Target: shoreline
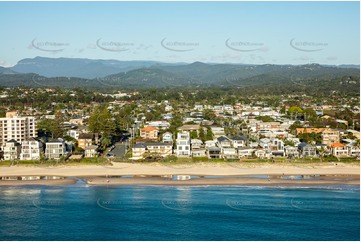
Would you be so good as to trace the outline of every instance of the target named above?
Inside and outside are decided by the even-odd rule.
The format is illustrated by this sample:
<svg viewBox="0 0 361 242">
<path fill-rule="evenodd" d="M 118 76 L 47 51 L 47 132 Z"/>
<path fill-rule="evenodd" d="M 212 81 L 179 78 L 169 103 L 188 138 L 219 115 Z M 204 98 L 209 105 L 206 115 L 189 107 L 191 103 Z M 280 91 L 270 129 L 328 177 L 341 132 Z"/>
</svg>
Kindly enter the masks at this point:
<svg viewBox="0 0 361 242">
<path fill-rule="evenodd" d="M 167 177 L 143 177 L 123 178 L 101 177 L 95 177 L 87 178 L 87 184 L 92 185 L 108 185 L 112 186 L 117 185 L 151 185 L 186 186 L 211 185 L 233 185 L 256 186 L 305 186 L 303 185 L 312 186 L 321 186 L 344 185 L 360 185 L 360 177 L 356 175 L 344 176 L 346 175 L 329 175 L 320 177 L 320 179 L 288 179 L 278 178 L 282 176 L 268 176 L 268 178 L 257 178 L 244 176 L 244 177 L 225 176 L 218 178 L 204 178 L 200 177 L 187 180 L 173 180 Z"/>
<path fill-rule="evenodd" d="M 98 166 L 94 165 L 76 166 L 42 167 L 22 166 L 0 167 L 0 179 L 7 177 L 44 176 L 57 176 L 65 179 L 15 180 L 0 180 L 0 186 L 9 185 L 67 185 L 77 183 L 76 179 L 86 179 L 88 185 L 169 185 L 173 186 L 178 185 L 249 185 L 280 186 L 319 185 L 360 185 L 360 165 L 343 163 L 334 164 L 326 163 L 278 163 L 273 164 L 237 163 L 219 163 L 203 162 L 205 163 L 174 164 L 152 163 L 113 163 L 109 166 Z M 170 180 L 171 175 L 187 175 L 194 177 L 189 180 Z M 280 176 L 317 176 L 317 179 L 313 178 L 301 179 L 285 179 Z M 256 176 L 268 176 L 267 179 L 258 177 Z M 213 178 L 205 178 L 201 176 L 213 176 Z"/>
</svg>

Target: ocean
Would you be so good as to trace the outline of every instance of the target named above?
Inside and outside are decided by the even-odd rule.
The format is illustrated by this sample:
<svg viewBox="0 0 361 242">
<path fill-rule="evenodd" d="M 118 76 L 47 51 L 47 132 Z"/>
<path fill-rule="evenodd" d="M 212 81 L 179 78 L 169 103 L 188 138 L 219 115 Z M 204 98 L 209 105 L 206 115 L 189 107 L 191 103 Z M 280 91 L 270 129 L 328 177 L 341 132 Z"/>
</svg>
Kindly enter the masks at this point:
<svg viewBox="0 0 361 242">
<path fill-rule="evenodd" d="M 300 187 L 219 186 L 88 186 L 80 180 L 77 184 L 64 186 L 0 186 L 0 240 L 147 240 L 245 240 L 250 241 L 291 240 L 360 241 L 360 186 Z"/>
</svg>

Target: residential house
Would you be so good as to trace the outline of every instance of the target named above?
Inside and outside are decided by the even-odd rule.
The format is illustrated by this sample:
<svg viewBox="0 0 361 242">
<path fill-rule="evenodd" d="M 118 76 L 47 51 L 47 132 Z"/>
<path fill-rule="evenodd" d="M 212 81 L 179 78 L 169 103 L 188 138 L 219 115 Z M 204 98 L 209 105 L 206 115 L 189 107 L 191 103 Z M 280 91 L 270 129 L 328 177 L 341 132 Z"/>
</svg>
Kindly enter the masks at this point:
<svg viewBox="0 0 361 242">
<path fill-rule="evenodd" d="M 211 132 L 212 132 L 214 138 L 217 138 L 221 136 L 225 136 L 224 128 L 222 127 L 209 127 L 211 128 Z"/>
<path fill-rule="evenodd" d="M 97 157 L 98 153 L 98 146 L 94 145 L 91 145 L 87 146 L 84 150 L 84 157 Z"/>
<path fill-rule="evenodd" d="M 207 155 L 209 159 L 220 159 L 221 157 L 221 148 L 215 147 L 209 147 L 207 150 Z"/>
<path fill-rule="evenodd" d="M 162 136 L 162 142 L 164 143 L 168 143 L 173 144 L 173 134 L 170 132 L 165 132 Z"/>
<path fill-rule="evenodd" d="M 300 152 L 303 157 L 316 157 L 317 153 L 316 155 L 316 147 L 312 145 L 311 145 L 303 142 L 298 145 L 298 148 Z"/>
<path fill-rule="evenodd" d="M 253 155 L 253 151 L 254 153 L 255 149 L 248 147 L 241 147 L 243 148 L 239 148 L 238 151 L 238 156 L 239 158 L 252 157 Z"/>
<path fill-rule="evenodd" d="M 284 156 L 284 142 L 281 140 L 276 138 L 272 138 L 268 146 L 273 156 Z"/>
<path fill-rule="evenodd" d="M 144 155 L 146 151 L 146 147 L 144 143 L 140 143 L 133 145 L 132 150 L 132 158 L 130 159 L 136 160 L 143 159 L 144 157 Z"/>
<path fill-rule="evenodd" d="M 20 158 L 21 150 L 21 144 L 16 141 L 17 140 L 11 139 L 13 140 L 6 141 L 2 148 L 4 159 L 5 160 L 17 160 Z"/>
<path fill-rule="evenodd" d="M 152 140 L 156 140 L 158 139 L 158 135 L 159 131 L 158 129 L 152 126 L 147 126 L 145 127 L 140 129 L 140 134 L 141 138 L 146 139 Z"/>
<path fill-rule="evenodd" d="M 268 150 L 262 149 L 257 149 L 254 153 L 257 158 L 263 159 L 267 159 L 271 158 L 272 155 L 271 154 Z"/>
<path fill-rule="evenodd" d="M 85 148 L 92 145 L 92 143 L 94 135 L 91 133 L 81 133 L 80 135 L 79 133 L 78 142 L 78 147 L 84 149 L 85 151 Z"/>
<path fill-rule="evenodd" d="M 63 156 L 67 154 L 66 150 L 66 146 L 64 141 L 62 140 L 54 140 L 45 143 L 46 147 L 45 148 L 45 157 L 51 159 L 59 159 Z"/>
<path fill-rule="evenodd" d="M 79 136 L 81 132 L 78 130 L 68 130 L 66 134 L 71 137 L 77 140 L 78 140 Z"/>
<path fill-rule="evenodd" d="M 263 130 L 276 130 L 280 129 L 280 124 L 282 123 L 278 122 L 259 122 L 257 123 L 256 124 L 256 131 Z"/>
<path fill-rule="evenodd" d="M 221 153 L 223 158 L 226 159 L 237 159 L 238 157 L 237 149 L 235 148 L 221 148 Z"/>
<path fill-rule="evenodd" d="M 230 139 L 225 136 L 221 136 L 217 138 L 217 146 L 221 148 L 228 148 L 232 147 L 232 143 Z"/>
<path fill-rule="evenodd" d="M 322 139 L 322 144 L 326 144 L 329 148 L 330 147 L 335 143 L 339 143 L 340 141 L 340 132 L 337 130 L 326 128 L 328 129 L 323 130 L 321 135 Z"/>
<path fill-rule="evenodd" d="M 203 142 L 201 140 L 197 139 L 191 139 L 191 147 L 192 151 L 194 150 L 203 149 L 204 147 Z"/>
<path fill-rule="evenodd" d="M 30 138 L 26 140 L 21 142 L 21 148 L 20 159 L 23 160 L 36 160 L 40 159 L 41 153 L 43 150 L 43 143 L 38 141 L 37 140 L 33 138 Z"/>
<path fill-rule="evenodd" d="M 347 146 L 346 144 L 348 151 L 348 155 L 354 157 L 360 157 L 360 147 L 355 145 L 356 144 L 348 144 Z"/>
<path fill-rule="evenodd" d="M 247 138 L 243 136 L 234 136 L 230 138 L 231 143 L 232 141 L 232 145 L 234 148 L 238 148 L 245 147 L 247 143 Z"/>
<path fill-rule="evenodd" d="M 343 144 L 338 142 L 331 144 L 331 149 L 332 155 L 336 156 L 337 157 L 341 157 L 348 156 L 348 151 L 349 153 L 347 146 L 346 146 Z"/>
<path fill-rule="evenodd" d="M 291 146 L 287 145 L 289 146 L 285 146 L 284 149 L 284 155 L 288 158 L 298 158 L 299 156 L 299 152 L 297 147 Z"/>
<path fill-rule="evenodd" d="M 149 153 L 152 154 L 156 154 L 162 157 L 164 157 L 172 155 L 172 144 L 166 143 L 145 143 L 146 148 Z"/>
<path fill-rule="evenodd" d="M 176 152 L 175 152 L 178 157 L 187 157 L 191 156 L 191 149 L 190 136 L 189 132 L 184 132 L 186 131 L 177 133 L 176 146 Z"/>
<path fill-rule="evenodd" d="M 296 128 L 296 135 L 297 135 L 305 133 L 321 133 L 327 128 L 314 128 L 310 127 L 312 128 Z"/>
<path fill-rule="evenodd" d="M 202 148 L 201 149 L 193 150 L 192 151 L 192 157 L 206 157 L 207 155 L 206 149 Z"/>
<path fill-rule="evenodd" d="M 146 154 L 159 156 L 164 157 L 172 155 L 172 144 L 166 143 L 137 143 L 139 144 L 135 144 L 132 148 L 132 157 L 131 159 L 135 160 L 139 160 L 144 158 Z"/>
<path fill-rule="evenodd" d="M 268 149 L 270 145 L 271 141 L 269 138 L 263 138 L 259 140 L 259 146 L 265 149 Z"/>
<path fill-rule="evenodd" d="M 182 126 L 177 128 L 177 130 L 181 131 L 182 132 L 189 132 L 196 131 L 198 136 L 199 134 L 200 125 L 184 125 Z"/>
<path fill-rule="evenodd" d="M 170 123 L 166 121 L 151 121 L 153 122 L 149 122 L 148 125 L 149 126 L 151 126 L 160 130 L 164 130 L 169 128 L 170 127 Z"/>
<path fill-rule="evenodd" d="M 216 147 L 217 141 L 218 140 L 208 140 L 203 144 L 205 144 L 205 148 L 214 147 Z"/>
</svg>

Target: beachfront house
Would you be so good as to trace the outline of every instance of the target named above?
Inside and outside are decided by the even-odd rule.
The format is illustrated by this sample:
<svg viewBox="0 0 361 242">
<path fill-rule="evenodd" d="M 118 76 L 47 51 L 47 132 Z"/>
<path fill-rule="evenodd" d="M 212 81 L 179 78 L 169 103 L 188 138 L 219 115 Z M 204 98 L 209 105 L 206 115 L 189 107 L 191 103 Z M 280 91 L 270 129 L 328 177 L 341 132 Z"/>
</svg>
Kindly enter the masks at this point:
<svg viewBox="0 0 361 242">
<path fill-rule="evenodd" d="M 166 157 L 172 155 L 173 150 L 172 149 L 172 144 L 166 143 L 139 143 L 132 146 L 132 160 L 137 160 L 144 159 L 145 156 L 153 156 Z"/>
<path fill-rule="evenodd" d="M 343 157 L 348 156 L 348 150 L 347 146 L 341 143 L 337 142 L 331 145 L 331 149 L 332 155 L 336 156 L 337 157 Z"/>
<path fill-rule="evenodd" d="M 21 148 L 20 159 L 23 160 L 36 160 L 40 159 L 41 153 L 43 150 L 43 143 L 38 141 L 37 140 L 33 138 L 30 138 L 26 140 L 21 142 Z"/>
<path fill-rule="evenodd" d="M 297 147 L 292 146 L 288 145 L 289 146 L 285 146 L 284 149 L 285 153 L 284 153 L 286 157 L 290 159 L 291 158 L 298 158 L 299 156 L 299 152 Z"/>
<path fill-rule="evenodd" d="M 53 141 L 46 142 L 45 145 L 46 145 L 45 150 L 45 157 L 49 159 L 59 159 L 63 156 L 67 154 L 66 149 L 66 145 L 64 141 L 62 140 L 51 140 Z"/>
<path fill-rule="evenodd" d="M 84 157 L 97 157 L 98 153 L 98 146 L 94 145 L 89 145 L 91 146 L 87 146 L 84 150 Z"/>
<path fill-rule="evenodd" d="M 298 145 L 298 150 L 299 150 L 302 157 L 315 157 L 317 156 L 316 151 L 316 147 L 312 145 L 311 145 L 303 142 Z"/>
<path fill-rule="evenodd" d="M 235 148 L 221 148 L 222 157 L 225 159 L 237 159 L 238 157 L 237 149 Z"/>
<path fill-rule="evenodd" d="M 225 136 L 221 136 L 217 138 L 217 146 L 221 148 L 230 148 L 232 144 L 231 140 L 229 139 Z"/>
<path fill-rule="evenodd" d="M 11 139 L 13 140 L 6 141 L 2 148 L 4 160 L 17 160 L 20 158 L 21 148 L 21 144 L 16 141 L 17 140 Z"/>
<path fill-rule="evenodd" d="M 241 147 L 243 148 L 239 148 L 238 151 L 238 156 L 239 158 L 252 157 L 255 150 L 255 149 L 248 147 Z"/>
<path fill-rule="evenodd" d="M 220 159 L 221 157 L 221 148 L 217 147 L 209 147 L 207 150 L 207 155 L 209 159 Z"/>
<path fill-rule="evenodd" d="M 187 157 L 191 156 L 191 149 L 190 136 L 189 132 L 184 131 L 182 132 L 177 133 L 176 146 L 176 150 L 175 152 L 177 157 Z"/>
</svg>

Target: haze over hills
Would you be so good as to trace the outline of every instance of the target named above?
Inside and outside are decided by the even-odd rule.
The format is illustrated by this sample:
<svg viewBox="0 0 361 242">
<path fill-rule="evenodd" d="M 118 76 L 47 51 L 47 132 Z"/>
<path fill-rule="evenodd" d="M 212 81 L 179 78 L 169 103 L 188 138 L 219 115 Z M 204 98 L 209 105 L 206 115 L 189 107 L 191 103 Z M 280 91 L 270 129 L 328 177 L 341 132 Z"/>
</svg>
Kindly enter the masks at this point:
<svg viewBox="0 0 361 242">
<path fill-rule="evenodd" d="M 353 87 L 355 91 L 359 91 L 359 74 L 360 70 L 351 66 L 326 66 L 317 64 L 297 65 L 273 65 L 269 64 L 263 65 L 227 64 L 208 64 L 200 62 L 195 62 L 190 64 L 182 63 L 165 63 L 154 61 L 133 61 L 99 60 L 63 58 L 51 58 L 38 57 L 31 59 L 24 59 L 12 68 L 6 68 L 0 67 L 0 85 L 9 87 L 24 86 L 32 86 L 37 87 L 42 86 L 71 88 L 73 87 L 118 89 L 141 88 L 188 87 L 196 86 L 205 87 L 219 86 L 224 87 L 263 87 L 268 86 L 272 87 L 301 86 L 305 84 L 317 81 L 319 86 L 323 82 L 334 81 L 333 87 L 344 88 L 336 83 L 340 80 L 351 78 Z"/>
</svg>

